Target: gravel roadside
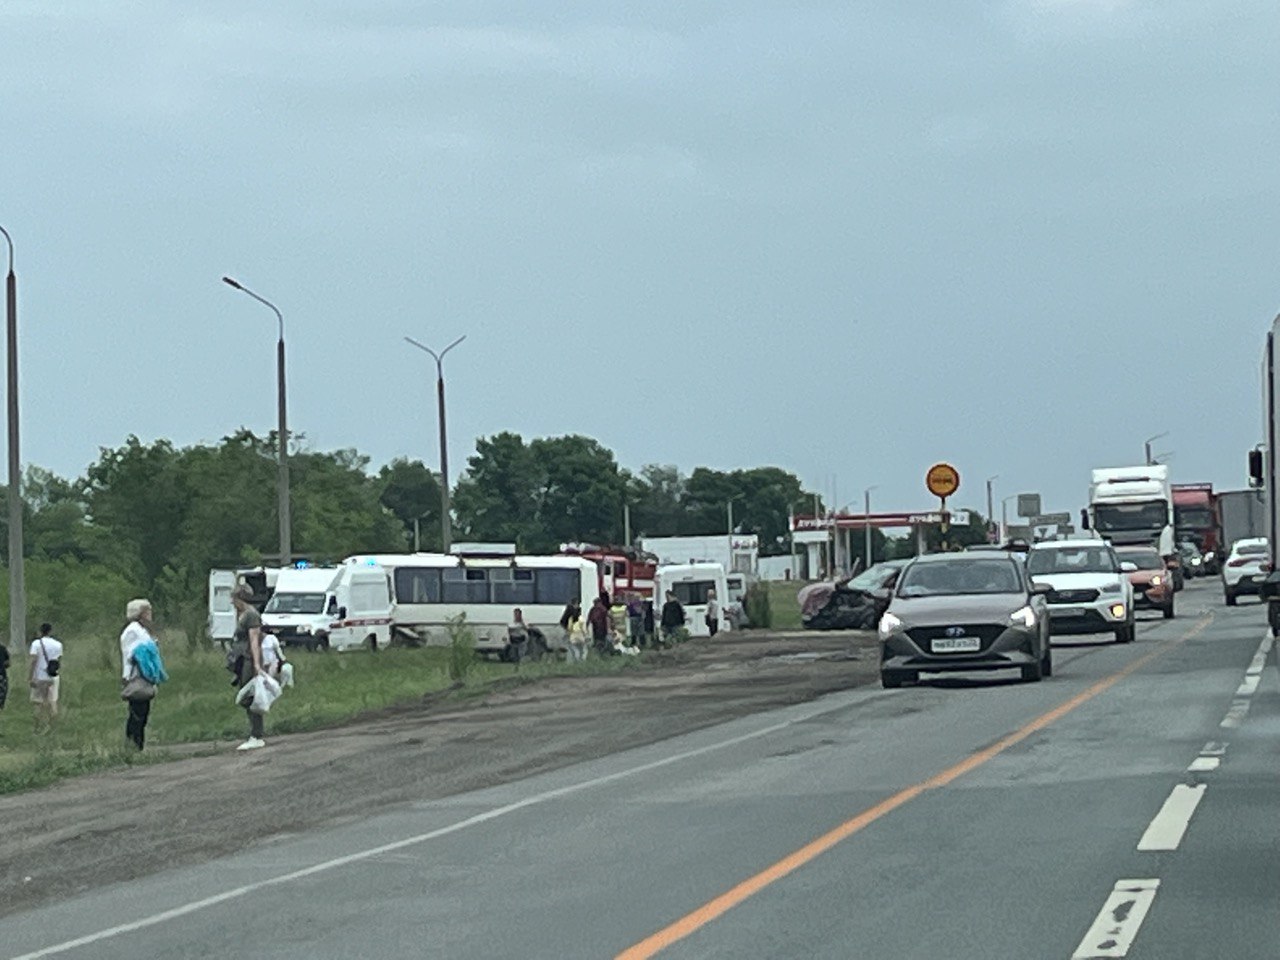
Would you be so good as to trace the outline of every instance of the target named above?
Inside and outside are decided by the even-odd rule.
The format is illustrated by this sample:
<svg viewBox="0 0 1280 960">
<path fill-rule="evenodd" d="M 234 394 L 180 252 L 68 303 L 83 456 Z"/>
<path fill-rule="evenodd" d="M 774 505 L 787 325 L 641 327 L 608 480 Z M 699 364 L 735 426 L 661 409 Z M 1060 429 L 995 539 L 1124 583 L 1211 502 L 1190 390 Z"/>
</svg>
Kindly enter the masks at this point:
<svg viewBox="0 0 1280 960">
<path fill-rule="evenodd" d="M 367 717 L 344 727 L 271 739 L 267 750 L 237 754 L 232 744 L 210 745 L 214 753 L 72 779 L 40 790 L 0 798 L 0 820 L 11 828 L 0 832 L 0 917 L 58 897 L 230 853 L 268 835 L 305 830 L 403 802 L 435 799 L 505 782 L 667 738 L 775 706 L 801 702 L 878 679 L 878 663 L 872 634 L 843 631 L 826 633 L 741 633 L 695 642 L 651 656 L 644 670 L 589 677 L 553 678 L 501 688 L 472 700 L 440 698 Z M 278 812 L 276 819 L 244 815 L 266 804 Z"/>
</svg>

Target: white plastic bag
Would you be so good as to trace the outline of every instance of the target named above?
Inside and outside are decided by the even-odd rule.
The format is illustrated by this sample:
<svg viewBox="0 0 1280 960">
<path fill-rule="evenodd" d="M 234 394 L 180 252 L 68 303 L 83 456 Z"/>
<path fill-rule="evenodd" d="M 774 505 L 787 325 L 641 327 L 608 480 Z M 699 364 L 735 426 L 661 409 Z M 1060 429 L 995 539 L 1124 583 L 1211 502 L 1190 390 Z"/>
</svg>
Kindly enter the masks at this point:
<svg viewBox="0 0 1280 960">
<path fill-rule="evenodd" d="M 294 687 L 294 668 L 292 662 L 284 662 L 280 669 L 280 683 L 281 687 Z"/>
<path fill-rule="evenodd" d="M 250 682 L 240 689 L 236 697 L 236 704 L 247 707 L 253 713 L 264 714 L 268 712 L 272 704 L 281 695 L 281 687 L 274 679 L 265 674 L 258 674 Z"/>
</svg>

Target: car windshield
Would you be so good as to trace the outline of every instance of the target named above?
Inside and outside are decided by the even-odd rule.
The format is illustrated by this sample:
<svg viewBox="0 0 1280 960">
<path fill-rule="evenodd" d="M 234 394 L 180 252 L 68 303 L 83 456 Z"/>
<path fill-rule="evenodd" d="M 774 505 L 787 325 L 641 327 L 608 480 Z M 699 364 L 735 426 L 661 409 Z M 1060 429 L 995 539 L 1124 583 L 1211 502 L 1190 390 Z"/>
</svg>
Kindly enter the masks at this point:
<svg viewBox="0 0 1280 960">
<path fill-rule="evenodd" d="M 899 579 L 898 596 L 905 598 L 973 594 L 1008 594 L 1021 592 L 1023 588 L 1014 563 L 1006 559 L 958 560 L 913 563 L 905 569 Z"/>
<path fill-rule="evenodd" d="M 1104 533 L 1108 532 L 1134 530 L 1156 530 L 1168 524 L 1168 504 L 1159 500 L 1128 504 L 1096 504 L 1094 510 L 1097 531 Z"/>
<path fill-rule="evenodd" d="M 1241 556 L 1265 556 L 1268 552 L 1268 545 L 1261 543 L 1255 544 L 1247 544 L 1239 545 L 1236 549 L 1236 553 Z"/>
<path fill-rule="evenodd" d="M 882 586 L 887 579 L 901 567 L 901 563 L 877 563 L 848 581 L 847 586 L 853 589 L 872 589 Z"/>
<path fill-rule="evenodd" d="M 297 614 L 317 614 L 322 613 L 324 609 L 325 595 L 321 593 L 310 594 L 288 593 L 275 593 L 265 607 L 265 612 L 270 613 Z"/>
<path fill-rule="evenodd" d="M 1134 564 L 1140 570 L 1163 570 L 1166 564 L 1155 550 L 1126 550 L 1119 553 L 1120 559 Z"/>
<path fill-rule="evenodd" d="M 1032 549 L 1027 562 L 1028 572 L 1033 576 L 1040 575 L 1074 573 L 1115 573 L 1117 568 L 1112 553 L 1108 548 L 1099 546 L 1088 546 L 1071 548 Z"/>
</svg>

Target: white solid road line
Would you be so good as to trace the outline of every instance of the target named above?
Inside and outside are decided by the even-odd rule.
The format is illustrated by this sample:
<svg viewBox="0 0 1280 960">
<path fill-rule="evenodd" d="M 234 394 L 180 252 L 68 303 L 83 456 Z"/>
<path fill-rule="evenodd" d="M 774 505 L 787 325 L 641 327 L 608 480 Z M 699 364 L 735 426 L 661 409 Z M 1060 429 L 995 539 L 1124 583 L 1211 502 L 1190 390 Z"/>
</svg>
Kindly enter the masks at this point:
<svg viewBox="0 0 1280 960">
<path fill-rule="evenodd" d="M 10 960 L 38 960 L 153 926 L 270 888 L 424 843 L 506 815 L 527 808 L 773 734 L 827 713 L 843 709 L 843 705 L 809 712 L 763 728 L 626 769 L 529 796 L 518 801 L 475 815 L 440 828 L 322 862 L 288 873 L 238 887 L 158 913 L 13 957 Z"/>
<path fill-rule="evenodd" d="M 1143 835 L 1137 846 L 1137 851 L 1171 851 L 1177 849 L 1188 827 L 1191 818 L 1203 797 L 1206 788 L 1206 784 L 1177 784 Z"/>
<path fill-rule="evenodd" d="M 1072 956 L 1072 960 L 1096 960 L 1125 957 L 1137 934 L 1151 906 L 1160 883 L 1159 879 L 1118 880 L 1089 930 Z"/>
</svg>

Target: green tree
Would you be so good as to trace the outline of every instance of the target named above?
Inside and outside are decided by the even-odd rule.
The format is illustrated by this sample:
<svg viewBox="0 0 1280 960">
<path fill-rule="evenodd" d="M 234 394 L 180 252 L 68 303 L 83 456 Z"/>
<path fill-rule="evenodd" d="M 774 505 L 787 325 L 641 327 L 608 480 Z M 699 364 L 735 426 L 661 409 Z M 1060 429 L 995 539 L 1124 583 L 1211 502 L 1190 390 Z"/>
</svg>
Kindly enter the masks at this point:
<svg viewBox="0 0 1280 960">
<path fill-rule="evenodd" d="M 441 546 L 440 520 L 441 494 L 439 477 L 418 460 L 397 458 L 382 467 L 377 476 L 381 486 L 379 497 L 380 503 L 398 519 L 404 529 L 405 542 L 411 545 L 415 521 L 418 521 L 422 550 L 438 550 Z"/>
<path fill-rule="evenodd" d="M 626 498 L 631 507 L 633 536 L 676 536 L 686 532 L 687 520 L 685 508 L 686 480 L 675 465 L 649 464 L 641 468 L 639 475 L 625 475 Z"/>
</svg>

